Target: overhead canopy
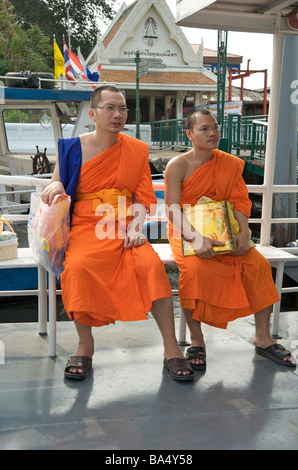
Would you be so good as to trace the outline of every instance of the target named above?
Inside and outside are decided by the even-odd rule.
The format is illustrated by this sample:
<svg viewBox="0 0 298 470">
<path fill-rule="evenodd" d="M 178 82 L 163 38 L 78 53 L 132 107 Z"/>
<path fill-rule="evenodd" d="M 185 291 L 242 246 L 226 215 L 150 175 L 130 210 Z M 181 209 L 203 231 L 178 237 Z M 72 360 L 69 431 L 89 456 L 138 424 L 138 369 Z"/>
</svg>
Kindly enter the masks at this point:
<svg viewBox="0 0 298 470">
<path fill-rule="evenodd" d="M 274 34 L 277 29 L 288 34 L 298 34 L 298 24 L 297 13 L 294 7 L 298 8 L 298 2 L 277 0 L 254 0 L 250 2 L 246 1 L 226 0 L 200 0 L 195 2 L 192 0 L 176 0 L 176 24 L 180 26 L 210 29 Z"/>
</svg>

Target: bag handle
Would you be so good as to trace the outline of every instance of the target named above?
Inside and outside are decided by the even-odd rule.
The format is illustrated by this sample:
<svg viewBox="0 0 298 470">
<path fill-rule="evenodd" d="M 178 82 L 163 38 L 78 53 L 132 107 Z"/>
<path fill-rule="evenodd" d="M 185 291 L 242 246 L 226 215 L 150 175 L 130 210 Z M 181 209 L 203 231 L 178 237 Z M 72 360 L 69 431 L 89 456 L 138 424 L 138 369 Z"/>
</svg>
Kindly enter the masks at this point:
<svg viewBox="0 0 298 470">
<path fill-rule="evenodd" d="M 4 230 L 4 225 L 7 225 L 13 234 L 14 233 L 15 233 L 11 225 L 4 217 L 0 215 L 0 236 Z"/>
</svg>

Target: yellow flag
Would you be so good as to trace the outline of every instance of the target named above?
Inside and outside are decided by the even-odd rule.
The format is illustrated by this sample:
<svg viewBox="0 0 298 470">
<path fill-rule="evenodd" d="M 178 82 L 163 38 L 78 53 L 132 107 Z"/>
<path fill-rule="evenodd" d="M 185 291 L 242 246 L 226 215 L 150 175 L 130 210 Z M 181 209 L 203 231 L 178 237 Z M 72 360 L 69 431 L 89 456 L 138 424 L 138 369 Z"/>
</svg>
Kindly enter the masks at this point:
<svg viewBox="0 0 298 470">
<path fill-rule="evenodd" d="M 64 60 L 63 56 L 57 44 L 55 38 L 54 40 L 54 53 L 55 73 L 55 79 L 59 79 L 59 78 L 61 74 L 65 75 Z"/>
</svg>

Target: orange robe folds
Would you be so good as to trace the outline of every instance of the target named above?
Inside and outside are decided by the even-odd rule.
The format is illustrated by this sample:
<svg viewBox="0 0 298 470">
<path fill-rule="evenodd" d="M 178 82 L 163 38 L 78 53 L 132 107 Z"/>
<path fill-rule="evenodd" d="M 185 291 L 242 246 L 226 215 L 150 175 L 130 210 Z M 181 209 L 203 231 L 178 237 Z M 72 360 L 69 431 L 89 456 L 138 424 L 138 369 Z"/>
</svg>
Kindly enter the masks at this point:
<svg viewBox="0 0 298 470">
<path fill-rule="evenodd" d="M 197 320 L 221 328 L 226 328 L 229 321 L 255 313 L 280 300 L 272 278 L 270 263 L 254 248 L 250 248 L 244 256 L 235 256 L 219 254 L 210 259 L 200 259 L 197 255 L 185 257 L 182 254 L 181 237 L 170 223 L 169 225 L 169 239 L 174 256 L 181 273 L 179 281 L 179 293 L 181 306 L 192 311 L 192 317 Z M 203 195 L 215 200 L 221 200 L 225 199 L 233 202 L 235 208 L 250 217 L 251 203 L 242 175 L 244 164 L 243 160 L 215 149 L 210 161 L 198 168 L 181 186 L 181 207 L 186 204 L 195 204 Z"/>
<path fill-rule="evenodd" d="M 118 141 L 114 146 L 82 165 L 72 219 L 69 246 L 66 252 L 63 272 L 61 276 L 62 297 L 65 308 L 69 317 L 89 326 L 100 326 L 115 322 L 116 320 L 127 321 L 148 319 L 146 314 L 150 309 L 153 301 L 165 297 L 171 297 L 171 288 L 162 262 L 148 242 L 138 248 L 124 249 L 123 238 L 117 237 L 119 222 L 115 222 L 115 237 L 103 238 L 98 223 L 105 220 L 102 214 L 97 215 L 94 210 L 94 200 L 83 194 L 97 193 L 98 204 L 110 204 L 114 207 L 114 196 L 119 192 L 125 195 L 133 195 L 136 201 L 143 205 L 149 210 L 151 204 L 156 205 L 156 199 L 152 185 L 148 157 L 148 145 L 120 133 Z"/>
</svg>

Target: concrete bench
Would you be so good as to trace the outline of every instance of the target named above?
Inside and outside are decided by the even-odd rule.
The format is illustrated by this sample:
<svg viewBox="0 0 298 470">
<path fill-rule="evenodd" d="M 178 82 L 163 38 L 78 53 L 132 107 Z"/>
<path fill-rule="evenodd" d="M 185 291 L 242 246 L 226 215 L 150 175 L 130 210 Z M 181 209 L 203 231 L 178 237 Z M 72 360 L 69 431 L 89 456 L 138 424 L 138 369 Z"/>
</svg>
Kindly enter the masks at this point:
<svg viewBox="0 0 298 470">
<path fill-rule="evenodd" d="M 0 262 L 0 269 L 27 268 L 36 267 L 38 270 L 38 285 L 37 289 L 31 290 L 14 290 L 5 291 L 0 289 L 0 296 L 38 295 L 38 333 L 41 335 L 47 335 L 47 313 L 49 317 L 49 357 L 56 357 L 56 277 L 47 273 L 34 259 L 30 248 L 18 248 L 18 258 Z M 297 260 L 297 257 L 281 249 L 269 246 L 259 246 L 256 247 L 261 254 L 267 259 L 276 270 L 276 275 L 275 284 L 280 297 L 282 293 L 282 285 L 284 268 L 284 264 L 288 262 Z M 166 265 L 176 265 L 169 243 L 164 244 L 154 244 L 152 245 L 162 261 Z M 273 312 L 273 317 L 272 334 L 278 337 L 278 332 L 280 309 L 280 301 L 274 305 Z M 186 322 L 181 312 L 178 341 L 179 339 L 179 344 L 186 344 Z"/>
</svg>

